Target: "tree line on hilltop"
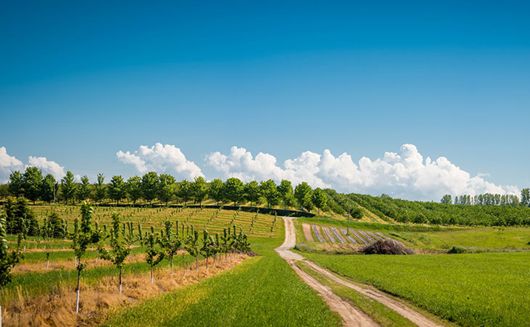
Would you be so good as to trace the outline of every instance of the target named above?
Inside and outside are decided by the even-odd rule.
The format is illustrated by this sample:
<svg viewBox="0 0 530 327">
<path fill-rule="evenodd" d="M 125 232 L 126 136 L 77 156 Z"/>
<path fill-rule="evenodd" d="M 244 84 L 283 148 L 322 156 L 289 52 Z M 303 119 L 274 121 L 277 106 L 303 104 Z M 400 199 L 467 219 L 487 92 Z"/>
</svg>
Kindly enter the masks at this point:
<svg viewBox="0 0 530 327">
<path fill-rule="evenodd" d="M 260 182 L 252 181 L 246 183 L 237 178 L 229 178 L 224 181 L 217 179 L 208 182 L 202 177 L 198 177 L 191 181 L 176 181 L 172 175 L 149 172 L 141 176 L 135 176 L 125 179 L 121 176 L 113 176 L 108 183 L 101 173 L 94 184 L 85 176 L 76 181 L 72 172 L 68 172 L 59 182 L 51 175 L 43 176 L 39 168 L 29 167 L 23 172 L 12 172 L 8 185 L 3 185 L 4 190 L 0 194 L 26 198 L 32 201 L 63 202 L 69 204 L 89 200 L 99 203 L 111 200 L 117 204 L 124 201 L 134 204 L 140 202 L 150 204 L 156 202 L 166 204 L 177 202 L 184 205 L 190 202 L 201 205 L 207 199 L 221 205 L 232 204 L 238 206 L 243 205 L 294 208 L 306 211 L 314 210 L 331 212 L 351 218 L 358 219 L 370 213 L 384 220 L 411 223 L 478 225 L 530 225 L 530 189 L 526 188 L 521 191 L 521 195 L 489 194 L 451 196 L 446 194 L 439 203 L 395 199 L 387 195 L 376 196 L 357 194 L 343 194 L 330 189 L 311 188 L 305 181 L 295 186 L 289 180 L 283 180 L 278 184 L 272 180 Z"/>
<path fill-rule="evenodd" d="M 197 204 L 202 204 L 207 199 L 211 200 L 218 204 L 230 204 L 239 205 L 247 203 L 253 206 L 265 205 L 271 207 L 281 205 L 285 208 L 293 207 L 308 211 L 314 209 L 327 210 L 327 194 L 320 188 L 313 189 L 305 181 L 293 187 L 291 181 L 283 180 L 277 185 L 272 179 L 261 182 L 253 181 L 246 183 L 237 178 L 229 178 L 224 181 L 217 179 L 208 182 L 204 177 L 198 177 L 191 181 L 183 180 L 177 182 L 172 175 L 149 172 L 141 176 L 135 176 L 125 179 L 121 176 L 113 176 L 107 184 L 103 174 L 98 174 L 95 184 L 90 182 L 87 176 L 81 177 L 79 182 L 75 180 L 74 174 L 69 171 L 59 182 L 50 174 L 43 176 L 42 171 L 35 167 L 29 167 L 23 172 L 16 171 L 11 173 L 7 187 L 7 195 L 18 197 L 24 197 L 31 201 L 62 202 L 66 204 L 72 204 L 90 199 L 97 203 L 109 200 L 113 201 L 117 204 L 125 200 L 135 204 L 139 201 L 144 201 L 151 204 L 155 201 L 166 204 L 176 201 L 184 204 L 192 201 Z"/>
</svg>

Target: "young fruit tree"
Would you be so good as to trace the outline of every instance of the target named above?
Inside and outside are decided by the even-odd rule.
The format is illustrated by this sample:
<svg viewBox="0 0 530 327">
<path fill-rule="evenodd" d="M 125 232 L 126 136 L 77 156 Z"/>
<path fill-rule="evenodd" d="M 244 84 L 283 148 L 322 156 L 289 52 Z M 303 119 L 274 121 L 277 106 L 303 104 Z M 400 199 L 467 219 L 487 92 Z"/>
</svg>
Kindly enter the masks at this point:
<svg viewBox="0 0 530 327">
<path fill-rule="evenodd" d="M 194 231 L 193 227 L 191 232 L 188 236 L 185 243 L 185 248 L 188 253 L 193 257 L 195 258 L 197 273 L 198 271 L 198 267 L 199 267 L 198 263 L 199 249 L 199 234 L 195 229 Z"/>
<path fill-rule="evenodd" d="M 223 234 L 221 237 L 221 242 L 220 246 L 221 248 L 221 252 L 225 254 L 224 256 L 225 260 L 227 259 L 228 255 L 228 253 L 232 250 L 233 246 L 234 239 L 231 234 L 231 228 L 224 228 L 223 230 Z"/>
<path fill-rule="evenodd" d="M 110 261 L 115 265 L 118 270 L 118 283 L 119 293 L 122 294 L 122 278 L 124 262 L 131 252 L 131 247 L 138 239 L 134 234 L 134 229 L 131 223 L 127 224 L 127 230 L 120 229 L 120 219 L 118 214 L 114 213 L 112 216 L 112 229 L 110 233 L 110 243 L 111 249 L 109 250 L 105 249 L 103 242 L 100 242 L 98 246 L 98 251 L 99 255 L 102 259 Z"/>
<path fill-rule="evenodd" d="M 21 257 L 19 249 L 20 249 L 21 236 L 19 233 L 17 251 L 8 251 L 7 232 L 7 226 L 5 215 L 0 211 L 0 288 L 8 284 L 11 280 L 11 270 L 19 261 Z M 0 327 L 2 326 L 2 308 L 0 303 Z"/>
<path fill-rule="evenodd" d="M 208 269 L 208 265 L 209 257 L 212 256 L 214 249 L 214 245 L 215 245 L 214 241 L 206 230 L 203 230 L 203 237 L 202 246 L 199 250 L 199 252 L 202 256 L 206 258 L 206 269 Z"/>
<path fill-rule="evenodd" d="M 77 279 L 76 290 L 76 313 L 79 313 L 80 295 L 80 282 L 81 274 L 86 265 L 82 261 L 82 260 L 87 248 L 90 244 L 94 244 L 98 242 L 100 237 L 98 232 L 92 230 L 92 220 L 93 208 L 85 202 L 81 207 L 81 222 L 80 227 L 77 217 L 74 222 L 74 232 L 72 235 L 72 248 L 74 251 L 76 262 Z"/>
<path fill-rule="evenodd" d="M 251 250 L 247 235 L 240 229 L 240 230 L 239 234 L 235 237 L 234 248 L 238 253 L 247 253 Z M 235 234 L 235 225 L 234 227 L 234 236 Z"/>
<path fill-rule="evenodd" d="M 159 246 L 159 239 L 157 233 L 156 235 L 152 226 L 150 232 L 144 237 L 143 241 L 146 248 L 146 262 L 150 267 L 150 275 L 151 283 L 154 284 L 154 267 L 158 265 L 164 258 L 164 252 Z"/>
<path fill-rule="evenodd" d="M 165 232 L 159 240 L 160 245 L 164 251 L 165 256 L 168 260 L 170 265 L 170 269 L 173 270 L 173 260 L 175 255 L 177 255 L 178 251 L 182 246 L 182 242 L 179 237 L 179 223 L 180 222 L 176 221 L 175 230 L 174 234 L 172 228 L 172 223 L 169 221 L 165 221 L 164 225 L 165 229 Z"/>
</svg>

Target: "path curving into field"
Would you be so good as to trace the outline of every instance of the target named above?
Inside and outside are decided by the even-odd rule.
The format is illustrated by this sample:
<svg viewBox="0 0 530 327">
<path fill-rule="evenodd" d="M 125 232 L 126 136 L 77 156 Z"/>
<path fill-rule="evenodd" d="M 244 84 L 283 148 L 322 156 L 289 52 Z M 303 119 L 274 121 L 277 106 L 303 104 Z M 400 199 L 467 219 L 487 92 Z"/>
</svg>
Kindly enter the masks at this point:
<svg viewBox="0 0 530 327">
<path fill-rule="evenodd" d="M 299 276 L 322 296 L 331 309 L 339 313 L 343 320 L 346 326 L 377 326 L 377 323 L 373 321 L 370 317 L 336 295 L 328 288 L 304 272 L 296 266 L 295 261 L 303 261 L 314 271 L 326 278 L 341 285 L 349 288 L 386 306 L 417 325 L 424 327 L 441 327 L 443 326 L 403 303 L 374 288 L 351 282 L 344 278 L 320 266 L 298 254 L 290 251 L 296 244 L 296 235 L 293 222 L 293 218 L 284 217 L 285 227 L 285 240 L 283 244 L 276 249 L 280 256 L 286 260 Z"/>
<path fill-rule="evenodd" d="M 288 217 L 284 217 L 285 231 L 285 239 L 282 245 L 275 250 L 282 258 L 288 262 L 291 267 L 303 281 L 316 291 L 322 297 L 332 310 L 338 313 L 341 317 L 345 326 L 369 327 L 378 326 L 370 317 L 335 294 L 328 288 L 296 266 L 295 262 L 297 261 L 304 260 L 304 257 L 290 250 L 296 245 L 296 236 L 292 218 Z"/>
</svg>

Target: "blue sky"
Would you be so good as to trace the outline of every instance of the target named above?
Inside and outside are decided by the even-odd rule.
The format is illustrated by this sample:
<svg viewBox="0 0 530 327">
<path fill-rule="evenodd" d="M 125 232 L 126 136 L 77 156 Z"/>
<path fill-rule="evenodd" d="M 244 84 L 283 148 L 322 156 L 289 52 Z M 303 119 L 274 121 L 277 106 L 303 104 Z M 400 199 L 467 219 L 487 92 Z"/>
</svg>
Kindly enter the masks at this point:
<svg viewBox="0 0 530 327">
<path fill-rule="evenodd" d="M 319 153 L 328 148 L 336 155 L 346 151 L 356 162 L 360 157 L 381 158 L 386 151 L 398 152 L 401 144 L 413 143 L 426 158 L 443 156 L 472 175 L 489 174 L 487 179 L 501 185 L 530 186 L 530 33 L 530 5 L 523 1 L 505 2 L 463 1 L 365 2 L 252 2 L 131 2 L 126 6 L 118 2 L 27 1 L 0 4 L 0 146 L 25 163 L 28 156 L 44 156 L 77 173 L 92 176 L 101 171 L 107 175 L 136 173 L 135 168 L 116 159 L 116 151 L 135 151 L 140 145 L 171 144 L 181 149 L 188 159 L 202 166 L 206 155 L 214 151 L 229 152 L 232 145 L 242 146 L 255 154 L 260 151 L 274 154 L 280 163 L 307 150 Z"/>
</svg>

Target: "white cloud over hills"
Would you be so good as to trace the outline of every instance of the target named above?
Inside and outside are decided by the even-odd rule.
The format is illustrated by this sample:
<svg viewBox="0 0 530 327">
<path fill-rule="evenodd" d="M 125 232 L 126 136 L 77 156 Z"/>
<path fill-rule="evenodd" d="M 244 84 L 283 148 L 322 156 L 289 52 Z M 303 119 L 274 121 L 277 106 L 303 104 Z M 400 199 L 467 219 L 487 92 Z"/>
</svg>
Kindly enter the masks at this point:
<svg viewBox="0 0 530 327">
<path fill-rule="evenodd" d="M 0 149 L 0 182 L 7 182 L 12 171 L 21 171 L 30 166 L 36 167 L 41 169 L 43 175 L 50 174 L 54 176 L 58 180 L 65 176 L 65 169 L 60 165 L 57 162 L 49 160 L 45 157 L 41 157 L 29 156 L 27 165 L 25 164 L 14 156 L 10 156 L 7 152 L 6 148 L 2 146 Z"/>
<path fill-rule="evenodd" d="M 49 160 L 45 157 L 39 157 L 29 156 L 28 161 L 28 165 L 26 166 L 31 166 L 35 167 L 40 168 L 44 176 L 51 173 L 54 177 L 58 180 L 64 177 L 66 174 L 65 168 L 54 161 Z"/>
<path fill-rule="evenodd" d="M 15 157 L 8 154 L 6 148 L 2 146 L 0 149 L 0 182 L 5 182 L 8 180 L 9 176 L 12 171 L 19 170 L 23 168 L 23 163 Z"/>
<path fill-rule="evenodd" d="M 233 146 L 228 153 L 214 152 L 207 154 L 204 164 L 212 174 L 208 174 L 207 179 L 237 177 L 245 181 L 273 179 L 278 182 L 282 179 L 289 179 L 295 184 L 305 181 L 314 187 L 329 187 L 341 192 L 352 192 L 374 194 L 384 193 L 400 198 L 437 201 L 445 194 L 459 195 L 463 194 L 500 193 L 519 194 L 518 186 L 505 186 L 496 184 L 487 180 L 484 174 L 473 175 L 459 167 L 445 157 L 433 159 L 423 156 L 413 144 L 403 144 L 398 152 L 387 152 L 380 158 L 374 159 L 363 157 L 355 162 L 347 152 L 337 155 L 328 150 L 319 153 L 308 151 L 280 163 L 274 155 L 260 152 L 254 155 L 245 148 Z M 173 145 L 157 143 L 151 147 L 143 145 L 132 151 L 117 151 L 116 156 L 122 162 L 133 166 L 140 175 L 150 171 L 155 171 L 159 173 L 169 173 L 180 179 L 190 179 L 205 175 L 199 165 L 188 159 L 180 149 Z M 32 166 L 40 168 L 44 175 L 50 173 L 58 180 L 65 175 L 65 168 L 56 162 L 49 160 L 45 157 L 29 156 L 27 164 L 8 153 L 3 145 L 0 149 L 0 182 L 7 182 L 10 172 Z"/>
<path fill-rule="evenodd" d="M 444 157 L 440 157 L 434 160 L 428 157 L 424 158 L 413 144 L 404 144 L 401 148 L 399 153 L 386 152 L 382 158 L 372 159 L 363 156 L 358 162 L 354 162 L 350 154 L 344 153 L 337 156 L 325 149 L 322 154 L 309 151 L 303 152 L 296 158 L 285 160 L 282 164 L 278 164 L 277 160 L 273 155 L 261 152 L 254 156 L 244 148 L 233 146 L 228 154 L 217 152 L 212 153 L 207 156 L 206 162 L 224 178 L 234 176 L 248 181 L 253 179 L 260 180 L 271 178 L 277 181 L 281 179 L 288 179 L 295 183 L 306 181 L 314 187 L 329 187 L 341 192 L 351 192 L 375 194 L 385 193 L 397 197 L 412 199 L 431 200 L 438 200 L 445 194 L 477 194 L 489 192 L 494 193 L 518 193 L 518 188 L 514 186 L 500 186 L 490 182 L 479 176 L 473 176 L 457 166 Z"/>
<path fill-rule="evenodd" d="M 348 153 L 334 155 L 329 149 L 319 153 L 307 151 L 294 158 L 279 163 L 274 155 L 260 152 L 254 155 L 243 147 L 232 146 L 228 153 L 214 152 L 207 155 L 205 162 L 215 173 L 208 178 L 218 177 L 222 178 L 237 177 L 245 181 L 273 179 L 278 182 L 282 179 L 289 179 L 295 184 L 305 181 L 315 187 L 329 187 L 341 192 L 353 192 L 375 194 L 385 193 L 396 197 L 425 200 L 438 200 L 445 194 L 453 194 L 510 193 L 519 193 L 517 186 L 500 186 L 488 181 L 481 175 L 473 176 L 444 157 L 440 157 L 434 160 L 429 157 L 425 158 L 413 144 L 404 144 L 398 153 L 386 151 L 382 158 L 371 159 L 363 156 L 356 163 Z M 133 165 L 140 174 L 149 171 L 176 173 L 179 177 L 189 179 L 203 175 L 201 168 L 193 162 L 187 159 L 180 149 L 172 145 L 163 145 L 158 143 L 151 147 L 141 146 L 134 153 L 119 151 L 117 155 L 118 159 L 125 163 Z"/>
<path fill-rule="evenodd" d="M 192 179 L 199 176 L 203 176 L 201 169 L 194 162 L 187 160 L 181 150 L 173 145 L 165 145 L 158 143 L 151 147 L 142 145 L 134 152 L 124 151 L 119 151 L 115 154 L 119 160 L 124 163 L 129 164 L 134 166 L 138 172 L 143 174 L 149 171 L 155 171 L 161 173 L 169 173 L 181 178 Z"/>
</svg>

